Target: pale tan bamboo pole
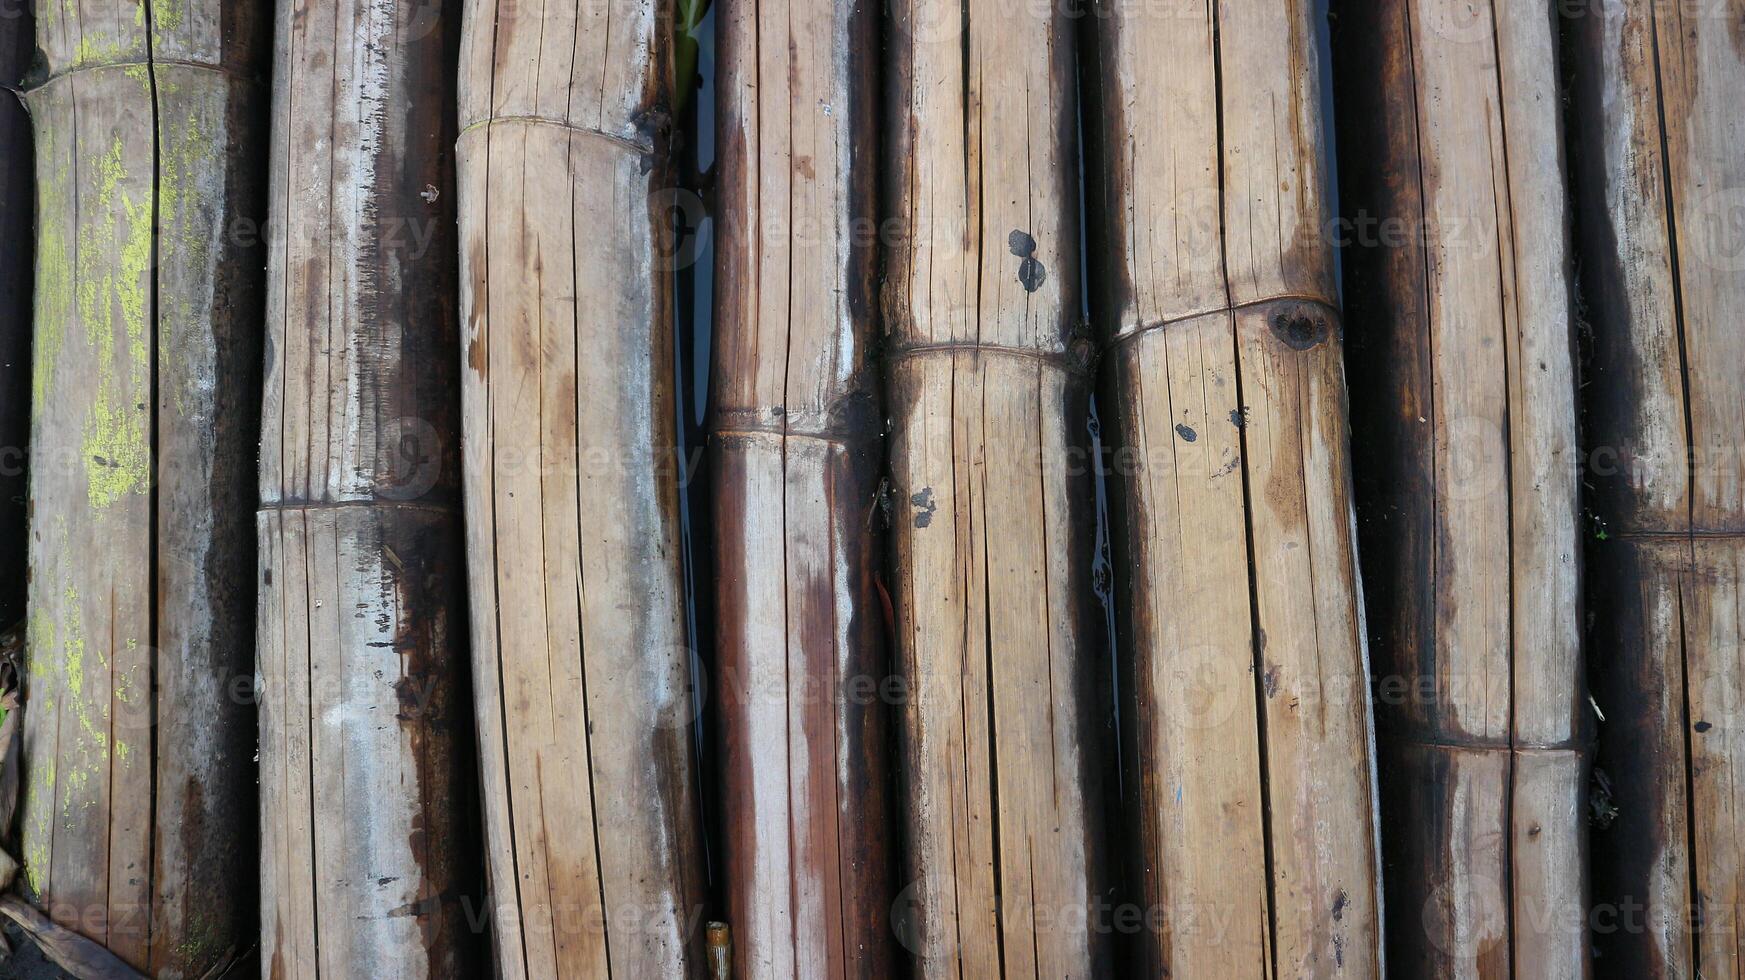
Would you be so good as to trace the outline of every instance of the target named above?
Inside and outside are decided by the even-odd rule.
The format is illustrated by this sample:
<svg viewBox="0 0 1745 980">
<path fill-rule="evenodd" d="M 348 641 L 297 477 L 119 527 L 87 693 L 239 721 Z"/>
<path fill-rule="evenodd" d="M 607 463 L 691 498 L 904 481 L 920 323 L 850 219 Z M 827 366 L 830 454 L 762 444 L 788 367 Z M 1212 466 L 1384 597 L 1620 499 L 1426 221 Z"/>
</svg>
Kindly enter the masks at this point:
<svg viewBox="0 0 1745 980">
<path fill-rule="evenodd" d="M 702 904 L 705 885 L 691 731 L 695 716 L 682 594 L 672 353 L 671 77 L 673 4 L 612 0 L 582 5 L 521 0 L 468 0 L 461 57 L 459 162 L 462 234 L 463 380 L 468 552 L 478 721 L 497 970 L 505 977 L 699 976 L 704 969 Z"/>
<path fill-rule="evenodd" d="M 883 446 L 876 362 L 876 224 L 878 8 L 869 2 L 724 0 L 716 9 L 721 37 L 716 304 L 711 395 L 717 629 L 716 699 L 722 732 L 726 896 L 738 975 L 750 978 L 882 978 L 891 974 L 897 950 L 889 920 L 897 833 L 889 810 L 886 622 L 878 590 L 883 519 L 877 503 Z"/>
<path fill-rule="evenodd" d="M 884 293 L 895 537 L 894 588 L 899 669 L 907 684 L 902 722 L 907 859 L 900 928 L 922 976 L 1098 976 L 1108 971 L 1109 935 L 1094 919 L 1108 900 L 1101 793 L 1108 721 L 1097 676 L 1104 640 L 1090 611 L 1094 500 L 1086 451 L 1090 343 L 1080 330 L 1072 21 L 1062 9 L 978 0 L 904 0 L 895 4 L 888 48 L 887 206 L 894 217 Z"/>
<path fill-rule="evenodd" d="M 1745 395 L 1739 382 L 1745 366 L 1745 157 L 1745 69 L 1737 5 L 1631 1 L 1577 4 L 1565 9 L 1573 86 L 1571 119 L 1578 239 L 1593 356 L 1583 391 L 1587 411 L 1588 479 L 1604 539 L 1589 542 L 1596 698 L 1605 715 L 1596 762 L 1608 776 L 1615 816 L 1593 836 L 1595 947 L 1613 975 L 1647 978 L 1727 976 L 1739 972 L 1745 952 L 1745 855 L 1739 814 L 1745 801 L 1745 670 L 1741 666 L 1745 517 Z"/>
<path fill-rule="evenodd" d="M 459 26 L 446 9 L 412 0 L 279 0 L 275 37 L 268 286 L 268 340 L 260 463 L 258 661 L 260 680 L 262 955 L 264 977 L 460 977 L 477 975 L 475 909 L 465 907 L 478 845 L 466 832 L 471 782 L 461 575 L 458 340 L 452 164 L 452 75 L 446 57 Z"/>
<path fill-rule="evenodd" d="M 1449 0 L 1391 0 L 1341 7 L 1339 44 L 1342 192 L 1354 248 L 1347 250 L 1353 364 L 1359 365 L 1353 417 L 1360 446 L 1360 523 L 1380 679 L 1384 849 L 1388 857 L 1389 951 L 1392 968 L 1427 977 L 1583 977 L 1590 971 L 1584 914 L 1586 890 L 1587 707 L 1582 666 L 1576 420 L 1569 242 L 1554 12 L 1538 4 L 1473 5 Z"/>
<path fill-rule="evenodd" d="M 1314 3 L 1296 1 L 1266 12 L 1243 3 L 1148 6 L 1110 2 L 1095 8 L 1086 120 L 1093 315 L 1108 346 L 1105 408 L 1114 445 L 1115 554 L 1127 700 L 1123 714 L 1133 895 L 1154 911 L 1139 947 L 1144 970 L 1182 976 L 1377 977 L 1381 972 L 1378 881 L 1367 674 L 1353 532 L 1341 332 L 1331 242 L 1322 235 L 1331 218 Z"/>
<path fill-rule="evenodd" d="M 167 977 L 196 976 L 230 967 L 252 949 L 254 924 L 249 625 L 253 598 L 248 531 L 261 298 L 259 240 L 231 234 L 233 222 L 257 214 L 264 176 L 265 8 L 258 3 L 95 1 L 37 5 L 38 71 L 26 95 L 37 134 L 38 223 L 30 509 L 31 572 L 22 832 L 25 888 L 55 920 L 99 942 L 136 969 Z"/>
</svg>

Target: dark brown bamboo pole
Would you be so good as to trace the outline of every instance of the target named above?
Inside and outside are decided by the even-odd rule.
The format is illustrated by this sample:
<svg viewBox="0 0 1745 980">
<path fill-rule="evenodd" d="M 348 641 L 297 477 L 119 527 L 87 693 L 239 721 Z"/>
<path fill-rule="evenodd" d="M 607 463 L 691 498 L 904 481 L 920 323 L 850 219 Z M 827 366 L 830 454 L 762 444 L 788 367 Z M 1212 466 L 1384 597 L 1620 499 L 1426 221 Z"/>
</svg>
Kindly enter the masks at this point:
<svg viewBox="0 0 1745 980">
<path fill-rule="evenodd" d="M 26 541 L 27 449 L 30 413 L 31 284 L 33 267 L 34 169 L 30 120 L 21 99 L 9 91 L 0 92 L 0 542 Z M 0 87 L 16 90 L 30 66 L 35 47 L 30 5 L 18 0 L 0 20 Z M 23 548 L 16 547 L 0 559 L 0 631 L 23 621 L 25 611 L 27 558 Z"/>
<path fill-rule="evenodd" d="M 94 1 L 38 4 L 35 35 L 45 71 L 27 95 L 36 132 L 38 234 L 33 379 L 30 632 L 24 742 L 26 774 L 22 835 L 27 890 L 54 919 L 103 944 L 133 967 L 166 977 L 198 976 L 232 965 L 252 949 L 254 932 L 252 728 L 248 691 L 252 582 L 248 533 L 260 308 L 259 240 L 232 235 L 232 222 L 258 212 L 264 162 L 265 9 L 259 3 Z"/>
<path fill-rule="evenodd" d="M 266 381 L 260 462 L 259 611 L 262 954 L 264 977 L 457 977 L 477 975 L 475 909 L 463 907 L 479 843 L 467 832 L 471 775 L 461 563 L 458 343 L 451 58 L 459 25 L 450 7 L 405 0 L 279 0 L 275 39 Z"/>
<path fill-rule="evenodd" d="M 694 976 L 704 971 L 704 874 L 690 725 L 696 720 L 682 594 L 672 347 L 672 3 L 617 0 L 581 5 L 513 0 L 469 0 L 461 58 L 459 144 L 465 363 L 463 370 L 468 545 L 476 684 L 497 966 L 504 977 Z"/>
<path fill-rule="evenodd" d="M 1725 976 L 1739 972 L 1745 951 L 1745 852 L 1738 815 L 1745 800 L 1745 674 L 1741 667 L 1745 518 L 1745 400 L 1740 381 L 1745 368 L 1745 156 L 1745 65 L 1738 6 L 1634 1 L 1567 7 L 1566 48 L 1574 80 L 1572 110 L 1578 240 L 1593 356 L 1584 388 L 1591 497 L 1604 537 L 1589 544 L 1596 697 L 1604 715 L 1596 763 L 1607 775 L 1616 817 L 1594 836 L 1596 950 L 1611 975 L 1650 978 Z"/>
<path fill-rule="evenodd" d="M 1353 532 L 1341 332 L 1331 242 L 1321 236 L 1331 214 L 1314 3 L 1293 2 L 1266 11 L 1244 3 L 1150 6 L 1109 2 L 1095 8 L 1086 112 L 1094 315 L 1108 347 L 1104 418 L 1110 422 L 1117 531 L 1113 537 L 1127 700 L 1123 714 L 1132 894 L 1148 913 L 1138 950 L 1143 971 L 1155 975 L 1241 977 L 1380 977 L 1380 907 L 1367 676 Z"/>
<path fill-rule="evenodd" d="M 1101 976 L 1109 970 L 1108 893 L 1101 794 L 1108 719 L 1098 675 L 1104 640 L 1090 611 L 1094 504 L 1087 450 L 1089 340 L 1080 331 L 1073 24 L 1064 7 L 971 0 L 898 0 L 889 33 L 886 173 L 893 236 L 886 260 L 887 402 L 891 419 L 898 661 L 906 692 L 902 721 L 907 862 L 899 928 L 922 976 Z"/>
<path fill-rule="evenodd" d="M 726 894 L 737 975 L 752 978 L 883 978 L 895 969 L 890 886 L 896 834 L 888 809 L 886 625 L 875 576 L 881 560 L 878 485 L 883 460 L 876 369 L 869 350 L 875 335 L 878 5 L 805 0 L 782 4 L 723 0 L 717 11 L 720 27 L 719 215 L 712 428 L 718 599 L 716 701 L 723 737 Z"/>
<path fill-rule="evenodd" d="M 1352 345 L 1357 374 L 1353 417 L 1360 457 L 1360 530 L 1376 645 L 1391 967 L 1423 977 L 1583 977 L 1591 970 L 1585 933 L 1587 749 L 1581 642 L 1576 421 L 1569 253 L 1554 12 L 1542 5 L 1391 0 L 1340 7 L 1341 159 Z"/>
</svg>

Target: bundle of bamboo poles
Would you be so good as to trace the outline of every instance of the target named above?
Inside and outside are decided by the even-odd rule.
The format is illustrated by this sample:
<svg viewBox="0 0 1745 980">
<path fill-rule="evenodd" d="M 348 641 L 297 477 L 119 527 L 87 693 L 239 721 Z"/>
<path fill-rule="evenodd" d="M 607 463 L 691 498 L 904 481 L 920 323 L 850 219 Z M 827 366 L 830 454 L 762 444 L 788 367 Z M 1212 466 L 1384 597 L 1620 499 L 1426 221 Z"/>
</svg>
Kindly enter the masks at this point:
<svg viewBox="0 0 1745 980">
<path fill-rule="evenodd" d="M 1508 4 L 1468 12 L 1463 5 L 1394 1 L 1341 7 L 1342 185 L 1350 235 L 1352 364 L 1364 382 L 1354 394 L 1353 428 L 1370 452 L 1359 462 L 1360 512 L 1371 620 L 1376 624 L 1384 823 L 1400 830 L 1387 834 L 1390 962 L 1413 976 L 1585 977 L 1590 970 L 1584 929 L 1587 712 L 1581 654 L 1576 414 L 1569 255 L 1554 13 L 1536 5 Z"/>
<path fill-rule="evenodd" d="M 452 73 L 444 67 L 460 27 L 449 10 L 407 0 L 339 0 L 316 9 L 281 1 L 274 68 L 266 372 L 260 461 L 258 668 L 260 680 L 261 953 L 266 977 L 455 977 L 476 975 L 479 936 L 466 906 L 478 850 L 470 819 L 471 762 L 460 519 L 459 362 L 452 156 Z"/>
<path fill-rule="evenodd" d="M 462 308 L 465 312 L 463 385 L 468 557 L 475 685 L 497 970 L 507 977 L 696 976 L 703 970 L 702 904 L 705 881 L 690 726 L 696 721 L 680 566 L 671 290 L 673 219 L 661 195 L 671 184 L 672 3 L 613 0 L 578 7 L 503 0 L 467 0 L 459 82 Z"/>
<path fill-rule="evenodd" d="M 876 364 L 875 212 L 877 11 L 874 5 L 815 0 L 756 5 L 732 1 L 722 5 L 718 255 L 711 425 L 717 589 L 717 706 L 722 744 L 726 897 L 738 968 L 746 977 L 885 977 L 894 969 L 896 949 L 889 923 L 893 846 L 888 809 L 886 626 L 877 583 L 884 523 L 877 501 L 882 448 Z"/>
<path fill-rule="evenodd" d="M 31 429 L 29 647 L 24 691 L 22 827 L 23 891 L 57 923 L 92 939 L 134 968 L 176 978 L 223 971 L 252 950 L 254 827 L 247 819 L 253 788 L 248 642 L 252 592 L 246 521 L 259 347 L 255 327 L 260 263 L 258 243 L 226 234 L 232 220 L 256 208 L 264 176 L 261 73 L 266 39 L 263 8 L 256 3 L 79 1 L 37 9 L 38 73 L 26 85 L 36 144 L 37 223 Z"/>
<path fill-rule="evenodd" d="M 1369 718 L 1352 515 L 1338 295 L 1331 244 L 1319 235 L 1331 216 L 1314 3 L 1293 1 L 1277 12 L 1231 2 L 1164 15 L 1111 1 L 1097 10 L 1086 124 L 1093 314 L 1108 349 L 1103 412 L 1114 437 L 1115 550 L 1126 700 L 1122 711 L 1132 894 L 1162 913 L 1139 945 L 1145 972 L 1189 976 L 1380 976 L 1381 951 Z"/>
<path fill-rule="evenodd" d="M 1611 797 L 1593 847 L 1595 947 L 1616 976 L 1654 978 L 1731 976 L 1741 970 L 1745 859 L 1739 824 L 1745 773 L 1742 579 L 1745 575 L 1745 463 L 1739 442 L 1745 429 L 1745 126 L 1745 65 L 1738 6 L 1630 2 L 1578 4 L 1565 37 L 1573 81 L 1572 119 L 1577 220 L 1592 356 L 1585 385 L 1591 506 L 1601 524 L 1587 552 L 1594 623 L 1596 700 L 1605 713 L 1595 764 L 1606 774 Z"/>
</svg>

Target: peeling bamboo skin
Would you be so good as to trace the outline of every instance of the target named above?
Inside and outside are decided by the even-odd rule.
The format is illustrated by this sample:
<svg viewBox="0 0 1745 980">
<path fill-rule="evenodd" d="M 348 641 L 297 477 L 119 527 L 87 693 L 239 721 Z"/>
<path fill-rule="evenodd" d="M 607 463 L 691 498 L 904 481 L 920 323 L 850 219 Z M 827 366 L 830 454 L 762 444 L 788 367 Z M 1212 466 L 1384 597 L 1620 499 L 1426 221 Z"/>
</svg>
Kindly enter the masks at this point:
<svg viewBox="0 0 1745 980">
<path fill-rule="evenodd" d="M 1298 2 L 1279 15 L 1229 3 L 1170 12 L 1112 3 L 1094 10 L 1096 27 L 1088 42 L 1086 138 L 1094 317 L 1108 345 L 1102 405 L 1114 454 L 1111 509 L 1123 675 L 1129 864 L 1128 900 L 1157 913 L 1133 946 L 1142 970 L 1153 975 L 1250 977 L 1377 977 L 1382 971 L 1367 669 L 1353 532 L 1341 332 L 1330 244 L 1319 236 L 1329 216 L 1313 4 Z"/>
<path fill-rule="evenodd" d="M 258 213 L 263 185 L 265 12 L 257 3 L 47 4 L 37 12 L 37 45 L 47 63 L 27 96 L 36 130 L 39 223 L 32 440 L 39 454 L 31 478 L 31 598 L 22 833 L 28 891 L 56 919 L 102 943 L 131 965 L 160 977 L 194 977 L 235 964 L 252 947 L 255 924 L 251 677 L 252 548 L 245 515 L 251 510 L 262 261 L 258 240 L 232 235 L 232 222 Z"/>
<path fill-rule="evenodd" d="M 21 100 L 0 95 L 0 541 L 25 542 L 27 515 L 26 449 L 31 417 L 29 372 L 31 335 L 31 286 L 33 266 L 34 169 L 30 119 Z M 34 51 L 33 28 L 28 5 L 0 21 L 0 85 L 18 87 L 29 68 Z M 27 559 L 21 546 L 0 563 L 0 625 L 3 629 L 24 620 Z"/>
<path fill-rule="evenodd" d="M 262 976 L 458 977 L 476 975 L 478 938 L 463 901 L 475 887 L 467 809 L 472 788 L 460 521 L 459 357 L 448 61 L 459 26 L 450 9 L 399 0 L 342 0 L 336 5 L 284 0 L 277 5 L 269 239 L 268 336 L 259 484 L 258 536 L 262 929 Z"/>
<path fill-rule="evenodd" d="M 737 973 L 750 978 L 887 977 L 895 969 L 896 947 L 889 919 L 896 828 L 889 807 L 886 715 L 891 695 L 885 620 L 876 577 L 883 560 L 878 490 L 883 460 L 876 368 L 875 238 L 877 4 L 800 1 L 784 7 L 730 0 L 719 8 L 722 109 L 719 125 L 720 220 L 711 422 L 717 594 L 717 707 L 723 744 L 726 894 Z"/>
<path fill-rule="evenodd" d="M 1351 149 L 1340 180 L 1353 247 L 1346 250 L 1353 365 L 1366 382 L 1353 392 L 1357 444 L 1373 448 L 1358 467 L 1360 527 L 1377 657 L 1384 828 L 1417 828 L 1384 835 L 1392 967 L 1431 977 L 1584 977 L 1590 974 L 1585 862 L 1588 738 L 1581 642 L 1576 421 L 1569 254 L 1554 13 L 1531 4 L 1472 10 L 1458 3 L 1393 1 L 1342 7 L 1338 23 L 1341 145 Z"/>
<path fill-rule="evenodd" d="M 1736 108 L 1745 97 L 1745 57 L 1738 46 L 1737 10 L 1633 2 L 1582 6 L 1568 24 L 1578 243 L 1592 335 L 1592 365 L 1584 393 L 1593 504 L 1608 536 L 1589 545 L 1593 584 L 1596 699 L 1605 713 L 1596 762 L 1608 775 L 1618 813 L 1610 828 L 1595 831 L 1594 907 L 1616 910 L 1619 927 L 1595 934 L 1601 961 L 1616 976 L 1663 978 L 1728 975 L 1740 969 L 1742 878 L 1736 816 L 1745 751 L 1741 743 L 1741 547 L 1745 523 L 1745 466 L 1736 449 L 1745 411 L 1738 383 L 1745 351 L 1737 326 L 1745 312 L 1745 232 L 1745 130 Z"/>
<path fill-rule="evenodd" d="M 907 0 L 894 4 L 887 48 L 887 205 L 892 220 L 882 307 L 887 336 L 886 389 L 891 435 L 897 661 L 906 696 L 901 721 L 906 862 L 893 918 L 919 976 L 1102 976 L 1112 970 L 1109 932 L 1085 925 L 1113 899 L 1105 859 L 1102 797 L 1109 725 L 1090 572 L 1096 520 L 1088 457 L 1088 340 L 1079 332 L 1072 21 L 1062 9 Z"/>
<path fill-rule="evenodd" d="M 672 5 L 618 0 L 583 6 L 513 0 L 469 0 L 461 52 L 459 142 L 464 330 L 463 405 L 470 597 L 496 968 L 503 977 L 700 976 L 704 969 L 702 914 L 705 881 L 691 727 L 696 722 L 682 591 L 669 277 L 673 266 L 670 127 Z"/>
</svg>

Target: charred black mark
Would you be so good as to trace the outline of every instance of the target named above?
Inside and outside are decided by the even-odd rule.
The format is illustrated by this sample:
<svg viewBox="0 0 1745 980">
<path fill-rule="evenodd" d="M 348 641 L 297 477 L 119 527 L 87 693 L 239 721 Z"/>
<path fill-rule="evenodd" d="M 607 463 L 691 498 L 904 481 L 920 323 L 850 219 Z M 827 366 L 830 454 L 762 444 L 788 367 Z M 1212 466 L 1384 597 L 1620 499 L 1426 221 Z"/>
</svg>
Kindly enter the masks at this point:
<svg viewBox="0 0 1745 980">
<path fill-rule="evenodd" d="M 1281 341 L 1293 350 L 1306 351 L 1325 341 L 1329 334 L 1327 322 L 1324 316 L 1311 316 L 1301 311 L 1293 313 L 1282 312 L 1273 316 L 1271 323 L 1272 330 Z"/>
<path fill-rule="evenodd" d="M 1185 441 L 1191 443 L 1197 441 L 1197 434 L 1195 430 L 1187 425 L 1178 423 L 1174 428 L 1179 437 Z"/>
<path fill-rule="evenodd" d="M 1337 892 L 1336 898 L 1331 910 L 1331 914 L 1334 921 L 1342 921 L 1343 913 L 1349 902 L 1349 898 L 1347 892 L 1342 889 Z"/>
<path fill-rule="evenodd" d="M 1241 407 L 1243 408 L 1233 409 L 1229 414 L 1229 418 L 1232 424 L 1239 429 L 1245 429 L 1248 421 L 1248 407 Z"/>
<path fill-rule="evenodd" d="M 1018 280 L 1028 292 L 1035 292 L 1046 279 L 1046 270 L 1042 263 L 1035 258 L 1036 242 L 1031 235 L 1021 230 L 1013 230 L 1008 237 L 1008 246 L 1011 254 L 1021 259 L 1018 272 Z"/>
<path fill-rule="evenodd" d="M 914 527 L 919 528 L 925 528 L 929 526 L 937 509 L 937 504 L 933 498 L 933 490 L 929 486 L 910 496 L 911 503 L 916 509 L 914 516 Z"/>
<path fill-rule="evenodd" d="M 1699 733 L 1705 733 L 1711 730 L 1713 726 L 1711 723 L 1704 721 L 1698 721 L 1693 726 L 1694 730 Z"/>
</svg>

